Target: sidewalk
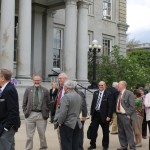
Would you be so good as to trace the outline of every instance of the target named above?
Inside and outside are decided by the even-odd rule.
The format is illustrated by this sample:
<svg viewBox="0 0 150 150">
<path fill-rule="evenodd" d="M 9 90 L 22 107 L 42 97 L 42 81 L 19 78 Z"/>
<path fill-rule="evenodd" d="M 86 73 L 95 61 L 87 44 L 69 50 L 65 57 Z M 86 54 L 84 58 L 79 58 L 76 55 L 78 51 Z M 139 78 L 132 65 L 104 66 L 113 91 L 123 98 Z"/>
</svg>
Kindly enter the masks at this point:
<svg viewBox="0 0 150 150">
<path fill-rule="evenodd" d="M 48 122 L 47 127 L 46 135 L 48 147 L 48 150 L 59 150 L 59 145 L 57 137 L 57 133 L 56 130 L 54 130 L 53 126 L 54 125 Z M 20 127 L 18 132 L 17 132 L 15 137 L 16 141 L 16 150 L 25 150 L 26 135 L 25 126 L 24 120 L 22 120 L 22 122 L 21 127 Z M 120 147 L 118 137 L 118 135 L 111 135 L 110 133 L 110 143 L 109 150 L 115 150 Z M 90 122 L 90 120 L 89 118 L 86 122 L 84 127 L 85 131 L 84 148 L 86 150 L 89 146 L 90 141 L 86 138 L 86 132 Z M 97 143 L 97 150 L 102 150 L 101 141 L 102 136 L 101 127 L 99 129 Z M 34 146 L 33 150 L 39 150 L 39 139 L 37 131 L 36 132 L 34 136 Z M 148 139 L 144 140 L 143 141 L 143 146 L 141 148 L 137 148 L 137 150 L 148 150 Z"/>
</svg>

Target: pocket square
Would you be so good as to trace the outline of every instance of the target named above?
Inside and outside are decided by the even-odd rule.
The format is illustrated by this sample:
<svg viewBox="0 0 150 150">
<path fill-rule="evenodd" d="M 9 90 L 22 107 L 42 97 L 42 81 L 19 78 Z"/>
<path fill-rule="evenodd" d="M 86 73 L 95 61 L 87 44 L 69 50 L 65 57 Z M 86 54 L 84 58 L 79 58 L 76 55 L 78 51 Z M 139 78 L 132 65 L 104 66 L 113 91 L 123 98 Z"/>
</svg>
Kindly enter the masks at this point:
<svg viewBox="0 0 150 150">
<path fill-rule="evenodd" d="M 6 100 L 4 99 L 0 99 L 0 102 L 4 102 Z"/>
</svg>

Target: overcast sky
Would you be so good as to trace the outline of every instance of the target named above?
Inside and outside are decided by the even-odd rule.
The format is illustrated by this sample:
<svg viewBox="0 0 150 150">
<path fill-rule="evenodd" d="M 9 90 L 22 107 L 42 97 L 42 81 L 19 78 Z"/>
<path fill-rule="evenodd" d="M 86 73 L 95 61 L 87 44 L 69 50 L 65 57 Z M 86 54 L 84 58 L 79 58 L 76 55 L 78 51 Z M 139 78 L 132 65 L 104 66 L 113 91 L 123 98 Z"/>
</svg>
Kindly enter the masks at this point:
<svg viewBox="0 0 150 150">
<path fill-rule="evenodd" d="M 127 0 L 127 23 L 129 26 L 127 34 L 128 34 L 129 39 L 134 39 L 140 41 L 142 43 L 150 43 L 150 0 Z"/>
</svg>

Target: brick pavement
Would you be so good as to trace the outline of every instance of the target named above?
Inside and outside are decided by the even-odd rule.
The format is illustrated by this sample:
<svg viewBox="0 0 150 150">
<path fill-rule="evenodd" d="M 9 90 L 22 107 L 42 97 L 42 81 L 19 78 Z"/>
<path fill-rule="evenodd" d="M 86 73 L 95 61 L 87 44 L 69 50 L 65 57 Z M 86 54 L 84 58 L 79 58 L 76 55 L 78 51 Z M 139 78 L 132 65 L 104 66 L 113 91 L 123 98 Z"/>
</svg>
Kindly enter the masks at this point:
<svg viewBox="0 0 150 150">
<path fill-rule="evenodd" d="M 57 136 L 56 130 L 53 129 L 53 124 L 49 123 L 48 124 L 46 134 L 47 142 L 48 146 L 48 150 L 59 150 L 59 146 Z M 21 128 L 20 128 L 18 133 L 16 135 L 16 150 L 24 150 L 26 138 L 25 125 L 24 120 L 22 120 Z M 115 150 L 119 147 L 120 147 L 117 135 L 110 135 L 110 146 L 109 150 Z M 85 124 L 85 131 L 84 148 L 86 150 L 89 146 L 89 141 L 86 137 L 86 133 L 88 126 L 90 122 L 90 120 L 87 120 Z M 34 136 L 34 149 L 32 150 L 38 150 L 39 148 L 39 140 L 37 132 L 37 130 Z M 95 150 L 102 150 L 101 141 L 101 134 L 102 136 L 101 128 L 99 128 L 99 135 L 97 141 L 97 149 Z M 144 140 L 143 141 L 143 146 L 141 148 L 137 148 L 137 150 L 148 150 L 148 139 Z"/>
</svg>

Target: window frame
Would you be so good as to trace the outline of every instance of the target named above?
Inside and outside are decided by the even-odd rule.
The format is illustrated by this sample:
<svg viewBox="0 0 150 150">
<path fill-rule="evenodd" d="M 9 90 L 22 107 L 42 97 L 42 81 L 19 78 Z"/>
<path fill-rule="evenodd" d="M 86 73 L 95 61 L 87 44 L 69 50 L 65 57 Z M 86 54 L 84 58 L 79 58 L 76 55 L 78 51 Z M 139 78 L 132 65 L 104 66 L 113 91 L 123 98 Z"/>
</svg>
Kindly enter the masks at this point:
<svg viewBox="0 0 150 150">
<path fill-rule="evenodd" d="M 103 0 L 103 18 L 105 19 L 112 20 L 112 0 Z M 110 8 L 109 6 L 110 4 Z M 109 1 L 109 2 L 108 3 L 108 1 Z M 107 6 L 104 6 L 105 5 Z M 105 7 L 105 8 L 104 9 L 104 7 Z"/>
<path fill-rule="evenodd" d="M 62 55 L 63 51 L 62 53 L 63 49 L 63 43 L 64 33 L 64 29 L 63 28 L 55 27 L 54 26 L 53 33 L 53 37 L 54 35 L 53 42 L 53 56 L 52 60 L 53 60 L 52 68 L 55 70 L 61 70 L 62 68 Z M 58 45 L 60 44 L 60 47 L 56 47 L 58 46 L 55 47 L 55 40 L 56 35 L 55 34 L 55 30 L 59 30 L 60 34 L 60 39 L 56 39 L 56 40 L 60 40 L 60 43 Z M 60 51 L 58 52 L 59 54 L 59 58 L 55 58 L 54 57 L 54 51 L 56 50 Z M 56 63 L 56 66 L 54 66 L 54 59 L 55 59 Z M 59 61 L 59 68 L 57 62 Z"/>
</svg>

